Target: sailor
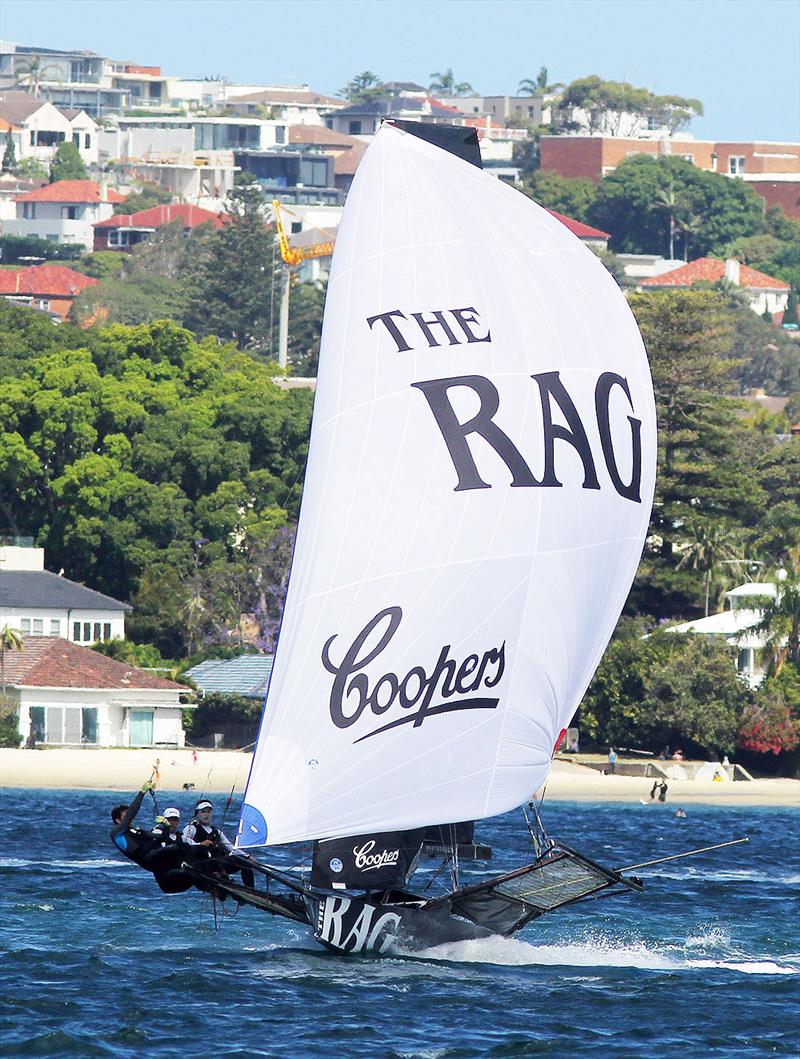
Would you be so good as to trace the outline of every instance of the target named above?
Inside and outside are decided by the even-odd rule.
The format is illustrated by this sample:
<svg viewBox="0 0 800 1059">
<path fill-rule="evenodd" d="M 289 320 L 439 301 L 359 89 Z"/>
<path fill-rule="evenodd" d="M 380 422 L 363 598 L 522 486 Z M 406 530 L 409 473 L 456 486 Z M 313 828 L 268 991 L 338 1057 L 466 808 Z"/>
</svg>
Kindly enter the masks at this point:
<svg viewBox="0 0 800 1059">
<path fill-rule="evenodd" d="M 180 869 L 183 859 L 176 837 L 174 842 L 170 839 L 168 848 L 162 824 L 157 819 L 155 829 L 148 830 L 133 825 L 145 794 L 153 790 L 154 784 L 148 779 L 129 805 L 123 804 L 115 807 L 111 812 L 113 826 L 110 832 L 110 837 L 115 846 L 128 858 L 153 875 L 162 892 L 171 893 L 184 892 L 192 887 L 193 881 Z M 171 826 L 163 816 L 161 820 L 172 831 Z"/>
<path fill-rule="evenodd" d="M 185 892 L 193 886 L 194 882 L 183 870 L 185 852 L 180 831 L 180 811 L 174 807 L 168 807 L 156 818 L 152 833 L 160 843 L 160 849 L 148 861 L 147 866 L 153 873 L 156 881 L 162 891 L 171 894 Z"/>
<path fill-rule="evenodd" d="M 179 831 L 180 823 L 180 811 L 176 808 L 170 807 L 165 809 L 161 815 L 156 818 L 152 833 L 160 837 L 162 844 L 169 848 L 178 848 L 183 840 Z"/>
<path fill-rule="evenodd" d="M 242 881 L 246 886 L 253 888 L 255 883 L 254 872 L 245 862 L 250 859 L 249 854 L 237 851 L 225 834 L 212 823 L 213 803 L 206 799 L 201 799 L 196 803 L 194 819 L 183 830 L 183 840 L 190 862 L 199 868 L 229 874 L 241 871 Z"/>
</svg>

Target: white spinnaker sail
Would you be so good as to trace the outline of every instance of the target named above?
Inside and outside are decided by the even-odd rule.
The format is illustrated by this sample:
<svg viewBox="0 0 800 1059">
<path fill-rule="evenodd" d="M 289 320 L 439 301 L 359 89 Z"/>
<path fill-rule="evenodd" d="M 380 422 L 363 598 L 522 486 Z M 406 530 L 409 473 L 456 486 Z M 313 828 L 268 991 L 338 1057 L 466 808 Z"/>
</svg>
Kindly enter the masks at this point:
<svg viewBox="0 0 800 1059">
<path fill-rule="evenodd" d="M 481 170 L 405 132 L 384 126 L 360 163 L 338 233 L 327 297 L 311 444 L 294 559 L 276 659 L 241 819 L 240 846 L 397 829 L 492 816 L 522 804 L 548 776 L 554 742 L 573 715 L 612 633 L 637 568 L 652 503 L 656 454 L 655 410 L 646 352 L 626 301 L 604 266 L 562 223 L 527 198 Z"/>
</svg>

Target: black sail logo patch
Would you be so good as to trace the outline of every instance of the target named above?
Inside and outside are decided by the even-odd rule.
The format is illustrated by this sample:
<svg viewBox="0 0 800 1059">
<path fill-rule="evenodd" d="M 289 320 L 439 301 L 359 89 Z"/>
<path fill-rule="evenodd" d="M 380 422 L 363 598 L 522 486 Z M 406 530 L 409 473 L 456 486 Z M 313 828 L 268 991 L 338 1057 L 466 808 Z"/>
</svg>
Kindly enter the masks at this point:
<svg viewBox="0 0 800 1059">
<path fill-rule="evenodd" d="M 368 714 L 378 718 L 392 710 L 392 719 L 359 736 L 355 743 L 403 725 L 418 727 L 429 717 L 462 710 L 495 709 L 500 699 L 480 693 L 494 688 L 500 683 L 505 667 L 505 643 L 485 651 L 482 655 L 471 654 L 460 661 L 450 657 L 451 645 L 443 646 L 431 671 L 419 664 L 402 676 L 388 671 L 372 682 L 365 670 L 388 646 L 402 622 L 402 609 L 396 606 L 386 608 L 369 621 L 346 650 L 337 665 L 332 656 L 332 648 L 339 635 L 330 636 L 322 649 L 322 662 L 326 670 L 334 676 L 330 699 L 330 716 L 336 726 L 343 729 L 353 726 Z M 398 710 L 405 712 L 395 717 Z"/>
</svg>

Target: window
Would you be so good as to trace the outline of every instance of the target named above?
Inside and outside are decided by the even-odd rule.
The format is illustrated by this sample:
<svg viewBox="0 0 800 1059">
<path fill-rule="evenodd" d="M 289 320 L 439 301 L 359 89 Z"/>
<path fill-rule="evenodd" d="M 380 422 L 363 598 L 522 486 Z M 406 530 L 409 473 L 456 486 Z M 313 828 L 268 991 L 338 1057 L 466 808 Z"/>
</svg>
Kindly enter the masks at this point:
<svg viewBox="0 0 800 1059">
<path fill-rule="evenodd" d="M 61 218 L 74 220 L 77 216 L 77 207 L 73 205 L 61 207 Z"/>
<path fill-rule="evenodd" d="M 111 640 L 111 623 L 103 623 L 103 640 Z"/>
<path fill-rule="evenodd" d="M 29 710 L 30 730 L 31 734 L 36 742 L 40 742 L 44 741 L 46 737 L 45 720 L 45 707 L 39 706 L 31 706 Z"/>
<path fill-rule="evenodd" d="M 80 133 L 75 131 L 72 135 L 72 142 L 75 147 L 80 148 Z"/>
<path fill-rule="evenodd" d="M 287 142 L 286 135 L 286 126 L 276 126 L 275 133 L 275 140 L 276 144 L 284 144 Z"/>
<path fill-rule="evenodd" d="M 84 148 L 88 150 L 91 146 L 91 135 L 88 133 L 84 133 Z"/>
<path fill-rule="evenodd" d="M 33 619 L 33 636 L 44 636 L 44 623 L 43 619 Z"/>
<path fill-rule="evenodd" d="M 101 622 L 95 622 L 93 626 L 93 641 L 100 641 L 101 637 Z"/>
<path fill-rule="evenodd" d="M 23 202 L 23 218 L 28 219 L 36 219 L 36 202 Z"/>
<path fill-rule="evenodd" d="M 28 618 L 22 618 L 19 623 L 20 631 L 23 635 L 30 635 L 31 631 L 31 620 Z"/>
<path fill-rule="evenodd" d="M 357 135 L 361 134 L 362 128 L 362 124 L 360 120 L 351 120 L 349 123 L 349 128 L 348 130 L 350 135 Z"/>
<path fill-rule="evenodd" d="M 91 642 L 91 622 L 84 622 L 83 625 L 83 638 L 82 636 L 84 642 Z"/>
<path fill-rule="evenodd" d="M 302 232 L 302 221 L 291 221 L 291 234 L 297 234 Z"/>
<path fill-rule="evenodd" d="M 96 744 L 98 740 L 97 735 L 97 707 L 83 707 L 81 710 L 81 744 Z"/>
<path fill-rule="evenodd" d="M 746 160 L 744 156 L 729 156 L 729 174 L 734 175 L 739 175 L 745 173 L 745 164 Z"/>
<path fill-rule="evenodd" d="M 36 298 L 35 301 L 36 306 L 41 310 L 48 311 L 50 310 L 50 301 L 47 299 Z"/>
<path fill-rule="evenodd" d="M 60 628 L 61 624 L 59 619 L 50 619 L 50 636 L 60 637 L 61 633 Z"/>
<path fill-rule="evenodd" d="M 73 634 L 72 639 L 76 642 L 80 642 L 81 636 L 81 622 L 73 622 Z"/>
</svg>

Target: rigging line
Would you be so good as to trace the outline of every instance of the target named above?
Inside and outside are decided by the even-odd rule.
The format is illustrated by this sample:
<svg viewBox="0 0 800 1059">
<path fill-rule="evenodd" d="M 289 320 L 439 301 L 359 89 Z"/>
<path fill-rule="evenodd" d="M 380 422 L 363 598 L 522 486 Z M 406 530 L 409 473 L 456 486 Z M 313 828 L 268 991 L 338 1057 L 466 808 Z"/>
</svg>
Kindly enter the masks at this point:
<svg viewBox="0 0 800 1059">
<path fill-rule="evenodd" d="M 749 843 L 749 837 L 744 837 L 738 839 L 729 841 L 660 858 L 623 867 L 615 868 L 614 871 L 619 872 L 629 871 L 640 868 L 647 867 L 682 858 L 727 847 L 738 844 Z"/>
</svg>

